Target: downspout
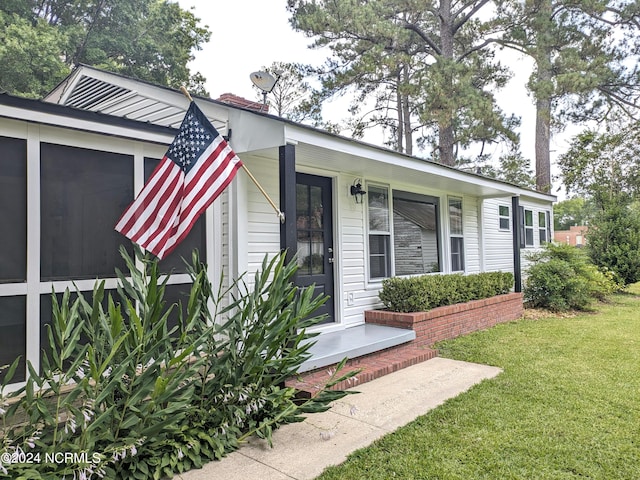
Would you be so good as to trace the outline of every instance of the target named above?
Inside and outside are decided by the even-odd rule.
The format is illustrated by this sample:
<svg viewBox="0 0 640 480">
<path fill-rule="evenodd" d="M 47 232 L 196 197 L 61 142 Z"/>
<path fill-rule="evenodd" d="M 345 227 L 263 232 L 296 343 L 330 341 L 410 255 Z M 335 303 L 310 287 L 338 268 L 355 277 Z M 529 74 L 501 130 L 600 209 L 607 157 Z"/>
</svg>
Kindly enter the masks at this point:
<svg viewBox="0 0 640 480">
<path fill-rule="evenodd" d="M 522 291 L 521 253 L 521 241 L 520 218 L 519 220 L 520 213 L 519 196 L 512 196 L 512 222 L 513 256 L 514 291 L 518 293 Z"/>
</svg>

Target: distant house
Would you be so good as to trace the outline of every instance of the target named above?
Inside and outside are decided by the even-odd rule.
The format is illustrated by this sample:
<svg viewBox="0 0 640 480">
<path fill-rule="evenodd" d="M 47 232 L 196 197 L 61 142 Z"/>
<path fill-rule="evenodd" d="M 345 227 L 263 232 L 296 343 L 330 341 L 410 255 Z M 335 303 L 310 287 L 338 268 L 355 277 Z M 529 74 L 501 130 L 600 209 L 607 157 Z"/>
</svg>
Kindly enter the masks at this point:
<svg viewBox="0 0 640 480">
<path fill-rule="evenodd" d="M 296 280 L 299 285 L 312 285 L 330 297 L 323 309 L 328 321 L 319 326 L 318 348 L 331 351 L 343 335 L 349 335 L 348 347 L 338 353 L 357 356 L 411 340 L 412 331 L 397 335 L 397 328 L 365 325 L 363 311 L 381 306 L 378 295 L 383 280 L 392 276 L 459 272 L 512 271 L 519 277 L 524 251 L 534 249 L 553 237 L 552 207 L 555 197 L 302 125 L 257 110 L 254 102 L 232 104 L 198 97 L 196 102 L 283 211 L 287 220 L 283 224 L 256 187 L 241 170 L 228 188 L 206 212 L 180 247 L 160 264 L 165 271 L 174 271 L 168 290 L 169 302 L 179 299 L 188 288 L 189 278 L 180 259 L 197 246 L 208 264 L 210 278 L 216 286 L 223 271 L 226 279 L 257 271 L 265 255 L 287 250 L 290 256 L 298 252 L 299 269 Z M 0 94 L 0 217 L 4 228 L 0 240 L 0 366 L 9 363 L 20 354 L 38 369 L 45 336 L 43 326 L 51 320 L 51 291 L 63 292 L 65 288 L 90 292 L 96 279 L 105 279 L 107 290 L 116 288 L 115 268 L 125 269 L 117 248 L 123 243 L 130 252 L 133 246 L 113 229 L 118 217 L 140 189 L 176 133 L 189 103 L 180 92 L 91 68 L 82 65 L 41 102 Z M 332 356 L 317 356 L 306 368 L 328 365 Z M 27 372 L 23 365 L 15 379 L 23 381 Z M 358 183 L 366 193 L 354 195 Z M 331 335 L 334 343 L 322 342 Z"/>
<path fill-rule="evenodd" d="M 583 247 L 586 243 L 586 235 L 589 227 L 582 225 L 584 226 L 571 226 L 569 230 L 562 230 L 554 232 L 554 241 L 558 243 L 568 244 L 569 245 L 579 247 Z"/>
</svg>

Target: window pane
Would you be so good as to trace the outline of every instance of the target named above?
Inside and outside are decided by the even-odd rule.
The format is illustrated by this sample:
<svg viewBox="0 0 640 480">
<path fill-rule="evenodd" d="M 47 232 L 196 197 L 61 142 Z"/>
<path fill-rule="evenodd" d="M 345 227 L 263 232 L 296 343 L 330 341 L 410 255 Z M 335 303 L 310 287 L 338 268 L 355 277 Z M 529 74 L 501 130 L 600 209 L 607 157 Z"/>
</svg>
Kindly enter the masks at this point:
<svg viewBox="0 0 640 480">
<path fill-rule="evenodd" d="M 509 230 L 510 228 L 510 220 L 507 218 L 500 218 L 499 221 L 499 228 L 503 230 Z"/>
<path fill-rule="evenodd" d="M 530 210 L 525 210 L 525 225 L 528 226 L 533 226 L 533 212 Z"/>
<path fill-rule="evenodd" d="M 411 200 L 398 197 L 394 191 L 393 211 L 394 231 L 394 262 L 396 275 L 405 275 L 429 273 L 439 271 L 439 255 L 437 227 L 437 206 L 426 198 L 424 202 Z"/>
<path fill-rule="evenodd" d="M 0 366 L 9 365 L 19 356 L 21 356 L 21 360 L 14 376 L 11 381 L 13 383 L 25 380 L 26 364 L 26 296 L 12 296 L 10 297 L 0 297 Z M 0 373 L 0 382 L 5 377 L 6 369 Z"/>
<path fill-rule="evenodd" d="M 450 229 L 450 233 L 456 235 L 463 235 L 462 203 L 461 199 L 449 199 L 449 211 Z"/>
<path fill-rule="evenodd" d="M 369 238 L 370 264 L 370 278 L 385 278 L 390 275 L 389 268 L 389 245 L 390 237 L 387 235 L 370 235 Z"/>
<path fill-rule="evenodd" d="M 510 215 L 510 210 L 508 206 L 500 205 L 499 208 L 499 215 L 503 217 L 509 217 Z"/>
<path fill-rule="evenodd" d="M 22 282 L 26 280 L 26 140 L 0 137 L 0 223 L 3 227 L 0 234 L 0 282 Z"/>
<path fill-rule="evenodd" d="M 451 237 L 451 249 L 452 267 L 452 271 L 464 271 L 464 242 L 463 238 L 459 237 Z"/>
<path fill-rule="evenodd" d="M 159 262 L 160 272 L 167 273 L 186 273 L 187 269 L 184 260 L 191 263 L 192 253 L 194 249 L 198 249 L 200 261 L 206 261 L 206 227 L 205 214 L 203 213 L 198 219 L 185 239 L 166 257 Z M 145 182 L 148 178 L 161 160 L 150 158 L 144 158 L 144 168 Z"/>
<path fill-rule="evenodd" d="M 133 255 L 132 243 L 113 229 L 125 209 L 133 199 L 133 160 L 131 156 L 59 145 L 41 144 L 41 276 L 43 280 L 78 278 L 113 277 L 115 267 L 125 271 L 126 265 L 119 252 L 120 244 L 124 246 Z"/>
<path fill-rule="evenodd" d="M 367 195 L 368 201 L 369 225 L 369 231 L 388 232 L 390 231 L 389 218 L 389 211 L 388 192 L 386 188 L 384 188 L 369 186 Z"/>
<path fill-rule="evenodd" d="M 534 244 L 534 230 L 531 228 L 527 228 L 525 231 L 525 242 L 526 246 L 533 246 Z"/>
</svg>

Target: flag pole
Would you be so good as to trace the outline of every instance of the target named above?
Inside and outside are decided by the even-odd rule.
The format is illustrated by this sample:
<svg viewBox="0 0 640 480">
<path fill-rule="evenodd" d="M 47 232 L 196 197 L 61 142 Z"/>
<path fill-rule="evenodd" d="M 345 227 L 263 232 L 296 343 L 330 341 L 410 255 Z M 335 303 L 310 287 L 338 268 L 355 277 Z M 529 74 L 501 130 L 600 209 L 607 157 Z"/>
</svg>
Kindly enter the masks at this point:
<svg viewBox="0 0 640 480">
<path fill-rule="evenodd" d="M 280 220 L 283 225 L 285 222 L 285 215 L 276 205 L 264 189 L 253 175 L 249 170 L 243 162 L 242 167 L 246 173 L 273 208 L 276 212 L 276 214 Z M 180 90 L 191 103 L 193 100 L 190 94 L 187 89 L 181 85 Z"/>
</svg>

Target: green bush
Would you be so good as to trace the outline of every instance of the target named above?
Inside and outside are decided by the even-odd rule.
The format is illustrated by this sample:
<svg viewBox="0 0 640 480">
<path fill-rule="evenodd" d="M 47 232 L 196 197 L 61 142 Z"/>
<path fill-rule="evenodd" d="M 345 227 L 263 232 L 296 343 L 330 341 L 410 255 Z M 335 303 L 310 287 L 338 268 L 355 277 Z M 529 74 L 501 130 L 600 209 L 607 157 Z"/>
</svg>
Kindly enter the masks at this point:
<svg viewBox="0 0 640 480">
<path fill-rule="evenodd" d="M 622 204 L 608 206 L 597 214 L 589 228 L 587 235 L 587 251 L 594 264 L 614 273 L 617 281 L 625 285 L 635 283 L 640 280 L 640 216 L 640 212 L 637 206 L 633 207 Z"/>
<path fill-rule="evenodd" d="M 581 310 L 588 309 L 594 300 L 602 300 L 619 289 L 611 272 L 601 271 L 591 263 L 583 250 L 568 245 L 547 243 L 541 252 L 530 255 L 529 259 L 532 263 L 528 270 L 523 292 L 526 306 L 532 308 L 542 308 L 554 311 Z"/>
<path fill-rule="evenodd" d="M 53 295 L 53 322 L 47 326 L 48 351 L 43 352 L 40 373 L 28 362 L 29 375 L 25 386 L 12 393 L 4 393 L 18 365 L 19 358 L 9 368 L 0 388 L 0 455 L 12 455 L 16 462 L 0 464 L 0 477 L 34 479 L 72 478 L 157 479 L 187 470 L 231 452 L 248 436 L 257 435 L 271 442 L 272 431 L 282 424 L 301 421 L 307 413 L 327 410 L 332 401 L 348 393 L 326 389 L 355 374 L 338 375 L 339 367 L 318 394 L 307 400 L 296 400 L 294 389 L 284 386 L 284 380 L 293 375 L 308 356 L 310 334 L 304 329 L 322 319 L 312 314 L 325 298 L 313 298 L 313 287 L 298 290 L 292 283 L 297 263 L 285 264 L 283 254 L 263 263 L 261 271 L 257 273 L 251 290 L 240 280 L 229 289 L 240 292 L 223 308 L 224 291 L 214 298 L 205 267 L 195 256 L 190 271 L 192 282 L 185 316 L 179 306 L 167 306 L 163 298 L 168 278 L 161 279 L 157 263 L 136 250 L 136 261 L 121 250 L 129 268 L 128 277 L 118 272 L 118 303 L 110 295 L 105 298 L 104 283 L 96 284 L 90 302 L 79 293 L 75 301 L 67 290 L 59 303 Z M 45 462 L 46 454 L 77 453 L 75 458 L 61 462 Z M 37 463 L 19 463 L 35 456 Z"/>
<path fill-rule="evenodd" d="M 465 275 L 459 274 L 437 275 L 426 275 L 414 277 L 396 277 L 385 279 L 379 297 L 387 309 L 399 312 L 412 312 L 427 311 L 437 307 L 486 298 L 507 293 L 512 290 L 514 279 L 510 272 L 486 272 L 477 274 Z"/>
</svg>

